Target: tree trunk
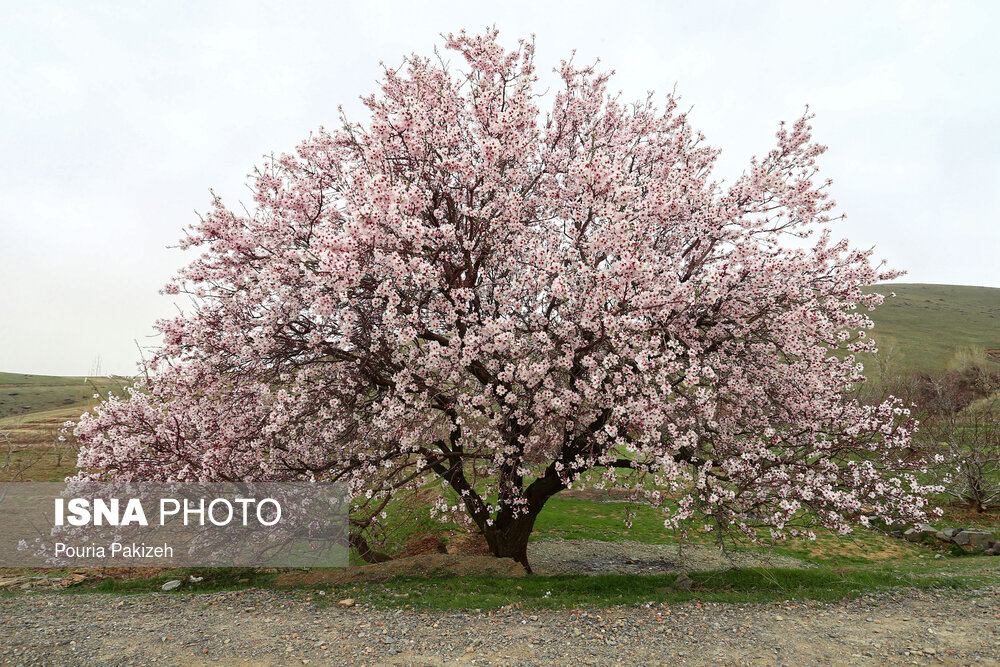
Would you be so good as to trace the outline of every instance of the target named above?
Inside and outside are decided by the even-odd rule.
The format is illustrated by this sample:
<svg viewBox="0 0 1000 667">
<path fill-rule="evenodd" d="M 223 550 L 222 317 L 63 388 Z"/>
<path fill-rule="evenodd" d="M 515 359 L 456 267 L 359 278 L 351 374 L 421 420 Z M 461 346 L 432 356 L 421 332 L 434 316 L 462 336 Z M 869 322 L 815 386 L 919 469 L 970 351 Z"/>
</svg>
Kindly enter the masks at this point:
<svg viewBox="0 0 1000 667">
<path fill-rule="evenodd" d="M 483 534 L 489 547 L 491 554 L 499 558 L 510 558 L 523 565 L 528 573 L 532 572 L 527 555 L 527 546 L 538 512 L 529 512 L 511 520 L 505 527 L 490 527 L 483 530 Z"/>
<path fill-rule="evenodd" d="M 521 513 L 514 517 L 512 508 L 508 507 L 499 512 L 496 523 L 491 526 L 479 525 L 493 556 L 511 558 L 523 565 L 528 574 L 532 571 L 527 555 L 527 545 L 536 519 L 548 499 L 557 493 L 566 488 L 553 462 L 547 468 L 544 474 L 533 481 L 525 491 L 524 495 L 528 502 L 526 506 L 521 508 Z"/>
<path fill-rule="evenodd" d="M 351 533 L 349 536 L 349 546 L 355 549 L 362 560 L 368 563 L 380 563 L 392 560 L 391 556 L 374 550 L 360 533 Z"/>
</svg>

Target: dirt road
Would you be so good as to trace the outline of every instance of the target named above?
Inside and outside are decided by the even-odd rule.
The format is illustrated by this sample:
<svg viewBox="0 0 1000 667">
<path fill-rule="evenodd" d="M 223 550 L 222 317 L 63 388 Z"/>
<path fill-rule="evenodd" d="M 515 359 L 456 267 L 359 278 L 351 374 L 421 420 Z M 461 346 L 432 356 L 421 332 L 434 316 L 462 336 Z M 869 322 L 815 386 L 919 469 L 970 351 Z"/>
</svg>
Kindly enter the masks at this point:
<svg viewBox="0 0 1000 667">
<path fill-rule="evenodd" d="M 906 590 L 835 603 L 645 605 L 592 610 L 526 611 L 515 609 L 469 613 L 380 610 L 359 606 L 318 608 L 314 594 L 263 591 L 178 595 L 151 594 L 134 596 L 33 594 L 0 599 L 0 664 L 22 665 L 363 664 L 425 665 L 648 664 L 850 665 L 873 664 L 1000 664 L 1000 587 L 966 593 L 928 593 Z"/>
</svg>

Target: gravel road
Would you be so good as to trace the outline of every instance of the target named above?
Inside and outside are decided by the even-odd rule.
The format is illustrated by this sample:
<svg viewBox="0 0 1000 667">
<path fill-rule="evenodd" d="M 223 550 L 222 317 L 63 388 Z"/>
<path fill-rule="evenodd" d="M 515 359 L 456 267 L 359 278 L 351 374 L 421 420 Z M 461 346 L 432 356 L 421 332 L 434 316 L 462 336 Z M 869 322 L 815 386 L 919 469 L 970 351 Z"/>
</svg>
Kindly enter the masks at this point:
<svg viewBox="0 0 1000 667">
<path fill-rule="evenodd" d="M 515 609 L 468 613 L 379 610 L 361 606 L 317 608 L 304 592 L 255 591 L 176 595 L 152 594 L 131 596 L 31 594 L 0 599 L 0 664 L 21 665 L 279 665 L 288 664 L 409 665 L 668 664 L 828 665 L 901 664 L 1000 664 L 1000 586 L 962 594 L 902 590 L 836 603 L 713 604 L 651 605 L 582 610 L 526 611 Z"/>
</svg>

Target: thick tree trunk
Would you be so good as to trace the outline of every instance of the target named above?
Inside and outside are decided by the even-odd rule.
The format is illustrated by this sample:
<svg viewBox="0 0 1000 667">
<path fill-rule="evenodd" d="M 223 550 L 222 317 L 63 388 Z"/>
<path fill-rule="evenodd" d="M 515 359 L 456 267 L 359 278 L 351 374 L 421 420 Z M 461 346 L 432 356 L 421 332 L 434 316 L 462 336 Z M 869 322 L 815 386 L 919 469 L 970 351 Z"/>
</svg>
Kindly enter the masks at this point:
<svg viewBox="0 0 1000 667">
<path fill-rule="evenodd" d="M 505 527 L 487 527 L 483 533 L 492 555 L 501 558 L 511 558 L 524 566 L 527 572 L 532 572 L 527 555 L 527 546 L 538 512 L 529 512 L 510 521 Z"/>
<path fill-rule="evenodd" d="M 505 508 L 500 512 L 494 525 L 490 526 L 480 525 L 481 530 L 493 555 L 497 557 L 508 557 L 523 565 L 528 573 L 532 571 L 527 555 L 527 546 L 536 519 L 548 499 L 565 488 L 554 463 L 549 465 L 543 475 L 535 479 L 524 492 L 528 505 L 521 507 L 521 512 L 514 518 L 512 507 Z"/>
<path fill-rule="evenodd" d="M 349 545 L 357 551 L 360 558 L 367 563 L 380 563 L 392 560 L 392 557 L 384 553 L 378 552 L 371 548 L 366 539 L 360 533 L 351 533 L 349 536 Z"/>
</svg>

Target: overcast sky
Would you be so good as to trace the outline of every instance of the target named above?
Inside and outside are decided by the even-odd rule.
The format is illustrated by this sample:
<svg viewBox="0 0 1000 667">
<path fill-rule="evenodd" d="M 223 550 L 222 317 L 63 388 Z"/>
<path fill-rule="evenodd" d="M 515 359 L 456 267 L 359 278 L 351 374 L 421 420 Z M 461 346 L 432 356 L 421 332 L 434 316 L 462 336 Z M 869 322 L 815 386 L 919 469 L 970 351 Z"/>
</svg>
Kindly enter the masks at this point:
<svg viewBox="0 0 1000 667">
<path fill-rule="evenodd" d="M 395 65 L 404 53 L 430 53 L 444 32 L 496 25 L 507 44 L 535 33 L 539 70 L 546 73 L 574 48 L 582 62 L 599 57 L 628 100 L 676 87 L 695 124 L 723 154 L 717 174 L 731 180 L 751 156 L 770 148 L 779 119 L 794 120 L 808 104 L 816 113 L 816 137 L 831 148 L 820 164 L 834 183 L 834 197 L 848 217 L 837 230 L 909 274 L 905 281 L 1000 286 L 1000 137 L 1000 58 L 995 30 L 1000 23 L 1000 3 L 850 2 L 726 3 L 702 2 L 407 2 L 159 3 L 1 2 L 0 8 L 0 371 L 86 375 L 100 356 L 104 372 L 133 373 L 138 356 L 134 341 L 151 345 L 152 323 L 174 309 L 157 291 L 186 260 L 172 245 L 207 206 L 211 187 L 231 204 L 248 199 L 244 178 L 265 153 L 288 151 L 321 124 L 335 125 L 338 103 L 362 120 L 358 97 L 375 89 L 381 59 Z"/>
</svg>

